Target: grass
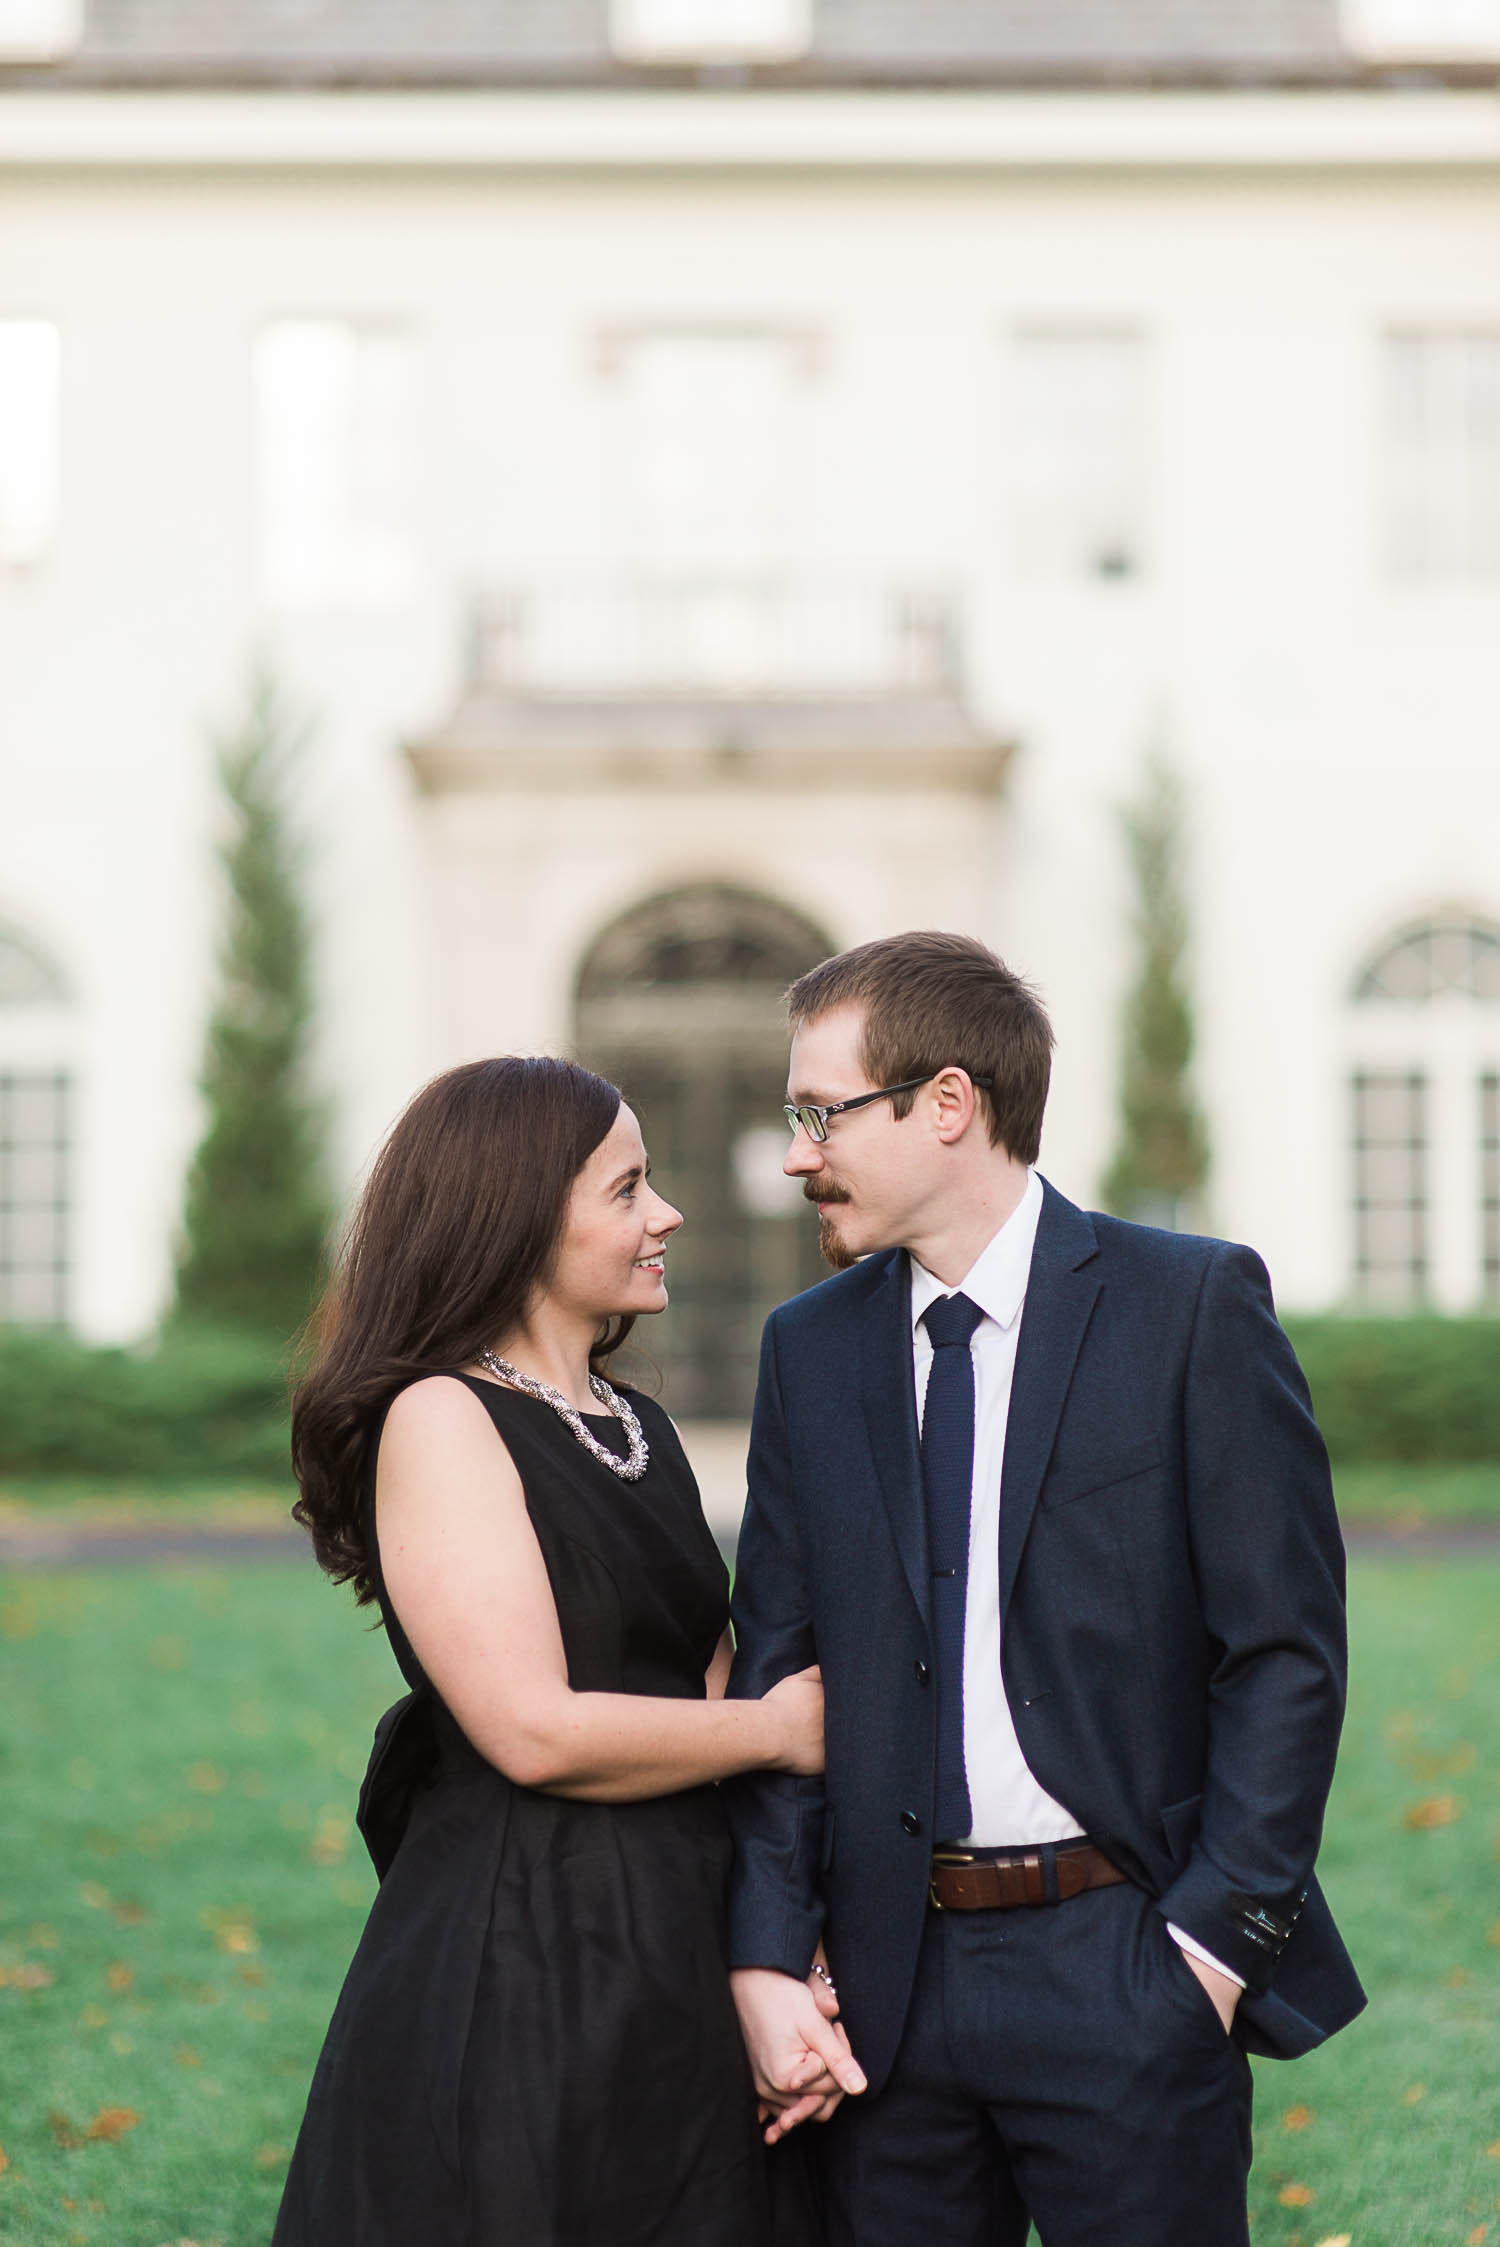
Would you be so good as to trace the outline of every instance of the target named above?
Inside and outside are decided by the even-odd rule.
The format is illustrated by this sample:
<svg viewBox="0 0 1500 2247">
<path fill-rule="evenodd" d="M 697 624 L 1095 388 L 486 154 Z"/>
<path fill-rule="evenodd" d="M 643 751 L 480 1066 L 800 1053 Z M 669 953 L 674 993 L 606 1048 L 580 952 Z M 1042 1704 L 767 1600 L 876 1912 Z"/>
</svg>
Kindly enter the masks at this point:
<svg viewBox="0 0 1500 2247">
<path fill-rule="evenodd" d="M 384 1640 L 305 1564 L 0 1577 L 0 2149 L 0 2240 L 24 2247 L 265 2247 L 314 2058 L 373 1885 L 349 1819 L 372 1721 L 397 1686 Z M 1438 2247 L 1500 2235 L 1500 1793 L 1493 1745 L 1500 1731 L 1500 1558 L 1433 1563 L 1365 1558 L 1352 1570 L 1355 1691 L 1321 1871 L 1374 1999 L 1362 2020 L 1303 2063 L 1257 2065 L 1256 2247 L 1314 2247 L 1348 2233 L 1353 2247 Z"/>
</svg>

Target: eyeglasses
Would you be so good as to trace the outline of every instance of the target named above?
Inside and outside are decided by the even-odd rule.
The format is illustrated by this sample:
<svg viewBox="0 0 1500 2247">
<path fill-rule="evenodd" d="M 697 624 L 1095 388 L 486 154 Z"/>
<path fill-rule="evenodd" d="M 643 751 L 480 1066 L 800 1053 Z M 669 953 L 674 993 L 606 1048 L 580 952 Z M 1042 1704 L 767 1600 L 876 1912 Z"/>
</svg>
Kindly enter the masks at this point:
<svg viewBox="0 0 1500 2247">
<path fill-rule="evenodd" d="M 829 1119 L 901 1093 L 919 1088 L 941 1072 L 934 1072 L 859 1096 L 824 1105 L 806 1104 L 787 1104 L 782 1111 L 794 1136 L 800 1127 L 815 1144 L 827 1142 Z M 974 1075 L 970 1080 L 977 1089 L 990 1090 L 993 1082 L 989 1077 Z"/>
</svg>

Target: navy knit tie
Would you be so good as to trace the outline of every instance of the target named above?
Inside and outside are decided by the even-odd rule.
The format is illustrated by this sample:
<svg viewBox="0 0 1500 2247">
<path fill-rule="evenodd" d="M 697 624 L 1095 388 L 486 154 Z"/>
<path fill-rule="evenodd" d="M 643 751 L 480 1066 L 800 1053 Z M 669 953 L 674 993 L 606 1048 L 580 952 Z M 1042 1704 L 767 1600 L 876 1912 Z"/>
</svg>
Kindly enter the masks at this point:
<svg viewBox="0 0 1500 2247">
<path fill-rule="evenodd" d="M 921 1454 L 928 1519 L 937 1700 L 938 1754 L 935 1839 L 956 1841 L 968 1835 L 972 1824 L 963 1741 L 963 1657 L 973 1469 L 975 1396 L 971 1338 L 984 1313 L 967 1296 L 956 1294 L 938 1299 L 922 1314 L 933 1352 L 923 1412 Z"/>
</svg>

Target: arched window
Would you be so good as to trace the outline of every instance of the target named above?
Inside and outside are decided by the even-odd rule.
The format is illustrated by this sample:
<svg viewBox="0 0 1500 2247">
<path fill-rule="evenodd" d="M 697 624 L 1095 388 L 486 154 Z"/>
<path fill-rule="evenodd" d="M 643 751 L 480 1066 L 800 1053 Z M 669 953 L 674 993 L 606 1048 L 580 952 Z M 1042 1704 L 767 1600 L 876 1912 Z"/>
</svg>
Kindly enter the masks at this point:
<svg viewBox="0 0 1500 2247">
<path fill-rule="evenodd" d="M 656 1183 L 688 1219 L 668 1254 L 671 1309 L 642 1330 L 641 1341 L 665 1371 L 667 1405 L 679 1418 L 741 1418 L 750 1410 L 762 1320 L 775 1304 L 821 1277 L 816 1227 L 796 1185 L 781 1174 L 788 1137 L 779 1111 L 785 1096 L 786 1040 L 779 999 L 787 984 L 836 948 L 817 924 L 772 898 L 723 884 L 700 884 L 647 899 L 601 931 L 580 965 L 575 988 L 575 1043 L 581 1059 L 620 1083 L 642 1122 Z"/>
<path fill-rule="evenodd" d="M 1398 1309 L 1430 1305 L 1454 1311 L 1500 1302 L 1500 925 L 1467 911 L 1449 909 L 1406 924 L 1385 937 L 1369 954 L 1352 982 L 1354 1066 L 1350 1076 L 1353 1204 L 1353 1275 L 1355 1294 L 1372 1304 Z"/>
<path fill-rule="evenodd" d="M 66 986 L 57 968 L 35 944 L 18 932 L 0 925 L 0 1324 L 59 1324 L 66 1318 L 70 1255 L 73 1077 L 70 1061 Z"/>
</svg>

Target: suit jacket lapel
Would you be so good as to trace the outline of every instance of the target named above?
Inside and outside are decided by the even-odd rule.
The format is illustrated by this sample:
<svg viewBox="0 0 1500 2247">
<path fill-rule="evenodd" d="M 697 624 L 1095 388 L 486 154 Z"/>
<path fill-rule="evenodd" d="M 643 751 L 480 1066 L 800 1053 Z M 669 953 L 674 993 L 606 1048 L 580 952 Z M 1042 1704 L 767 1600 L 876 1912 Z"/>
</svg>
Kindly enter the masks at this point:
<svg viewBox="0 0 1500 2247">
<path fill-rule="evenodd" d="M 928 1617 L 930 1592 L 926 1518 L 918 1444 L 910 1324 L 910 1267 L 904 1252 L 893 1251 L 873 1291 L 863 1322 L 860 1384 L 861 1400 L 881 1491 L 902 1565 L 921 1615 Z"/>
<path fill-rule="evenodd" d="M 1087 1266 L 1097 1253 L 1097 1240 L 1090 1218 L 1044 1183 L 1044 1198 L 1021 1320 L 1003 1460 L 999 1536 L 1001 1612 L 1005 1613 L 1072 1376 L 1074 1364 L 1102 1282 Z"/>
</svg>

